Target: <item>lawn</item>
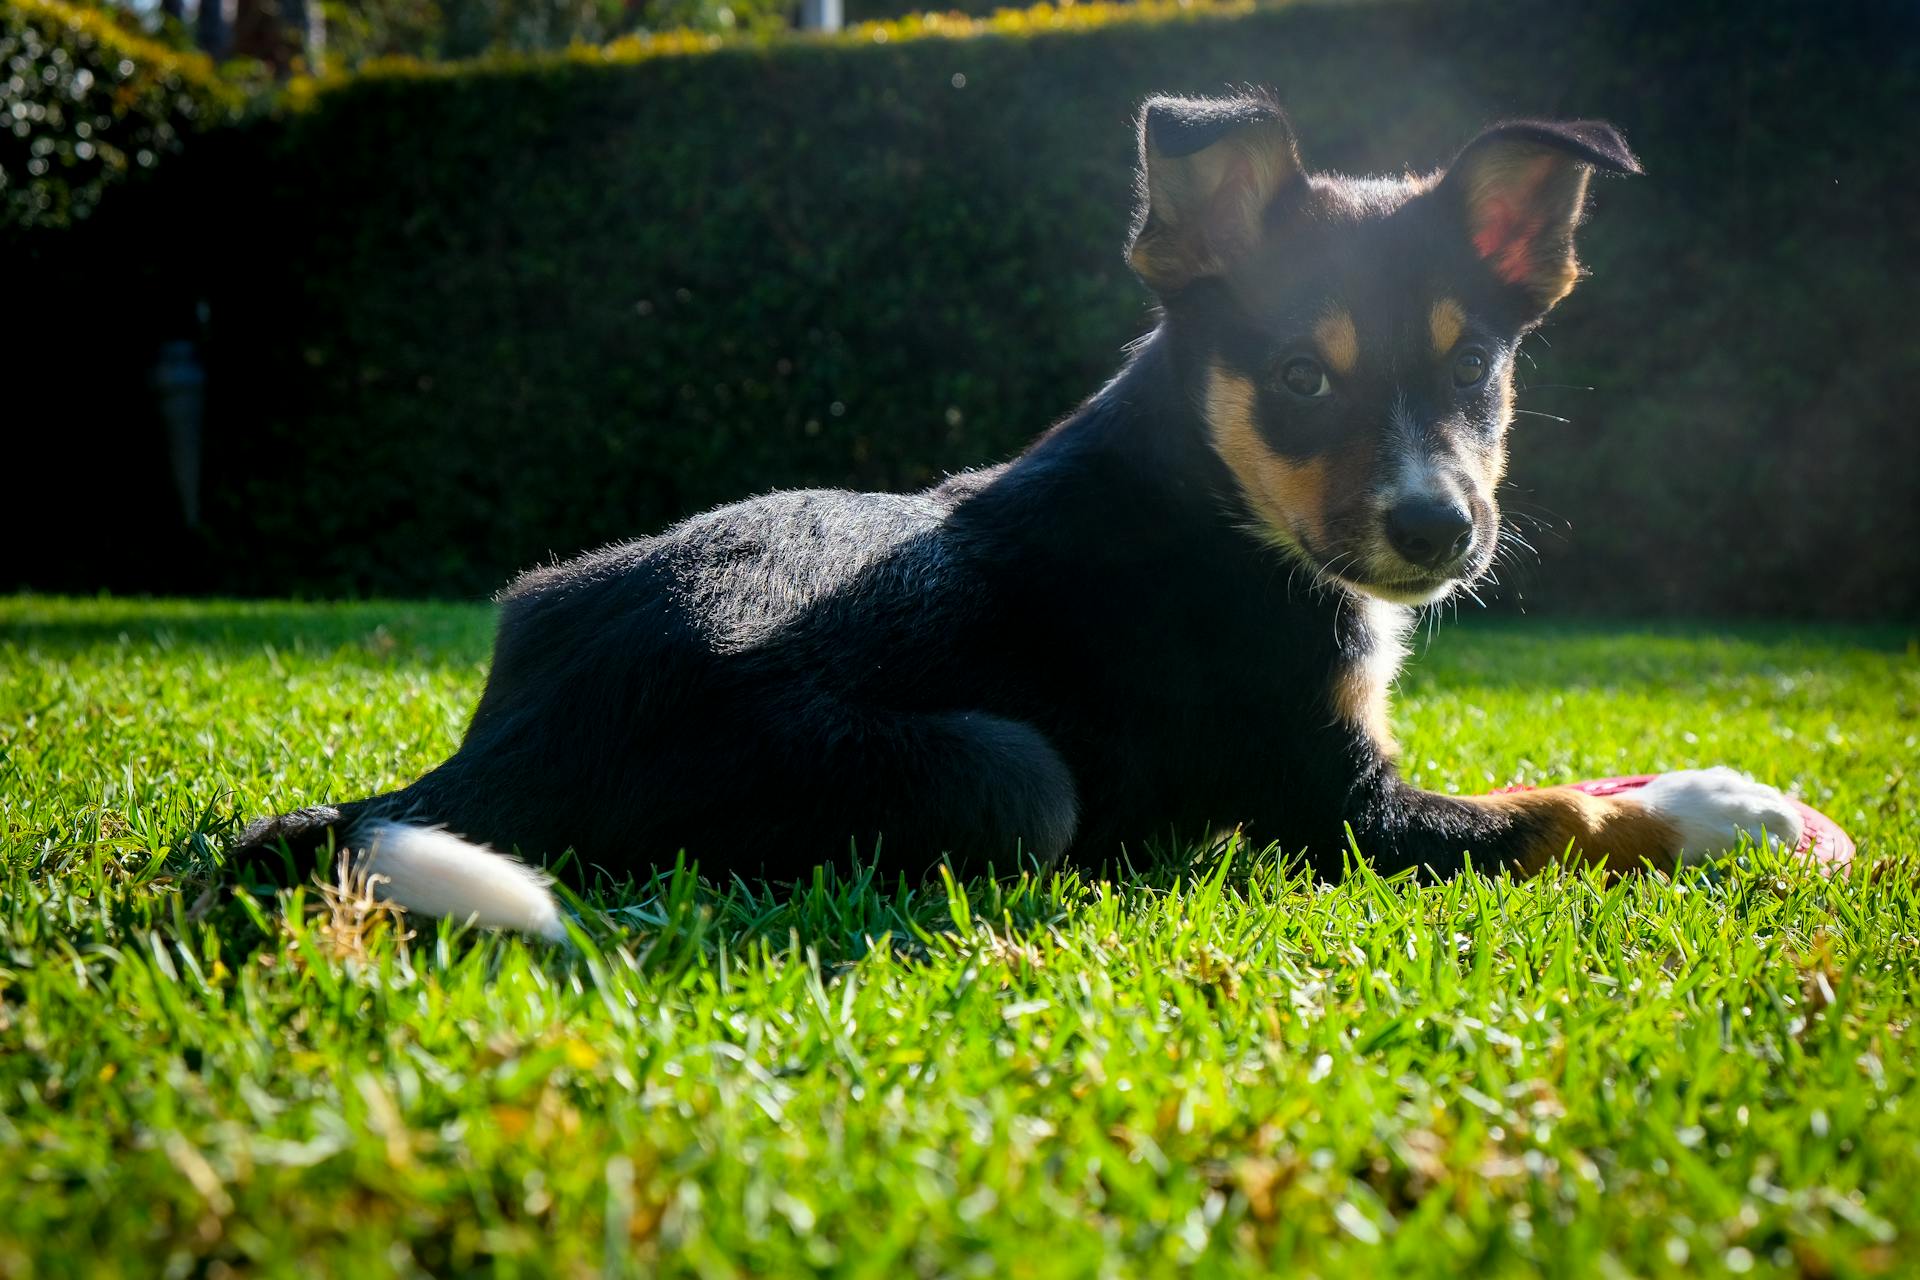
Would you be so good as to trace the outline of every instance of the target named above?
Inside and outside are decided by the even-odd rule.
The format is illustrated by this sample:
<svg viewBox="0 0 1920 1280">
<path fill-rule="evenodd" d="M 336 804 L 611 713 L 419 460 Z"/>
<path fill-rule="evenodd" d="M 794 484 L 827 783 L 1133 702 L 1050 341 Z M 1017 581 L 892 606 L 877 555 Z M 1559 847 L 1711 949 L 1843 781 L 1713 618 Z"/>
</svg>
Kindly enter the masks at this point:
<svg viewBox="0 0 1920 1280">
<path fill-rule="evenodd" d="M 705 885 L 683 872 L 595 895 L 590 941 L 572 953 L 416 920 L 404 928 L 318 887 L 280 905 L 239 898 L 212 871 L 236 817 L 392 786 L 449 750 L 483 681 L 490 613 L 456 606 L 147 603 L 11 598 L 0 610 L 0 1276 L 446 1273 L 976 1275 L 1503 1273 L 1875 1275 L 1911 1271 L 1920 1225 L 1920 984 L 1920 651 L 1910 630 L 1696 629 L 1516 622 L 1446 625 L 1408 672 L 1397 711 L 1409 771 L 1425 786 L 1461 790 L 1723 761 L 1795 790 L 1851 828 L 1876 871 L 1830 880 L 1762 853 L 1680 878 L 1465 878 L 1429 887 L 1357 873 L 1336 888 L 1307 884 L 1267 850 L 1221 847 L 1181 863 L 1141 851 L 1132 873 L 910 887 L 876 874 L 783 887 Z"/>
</svg>

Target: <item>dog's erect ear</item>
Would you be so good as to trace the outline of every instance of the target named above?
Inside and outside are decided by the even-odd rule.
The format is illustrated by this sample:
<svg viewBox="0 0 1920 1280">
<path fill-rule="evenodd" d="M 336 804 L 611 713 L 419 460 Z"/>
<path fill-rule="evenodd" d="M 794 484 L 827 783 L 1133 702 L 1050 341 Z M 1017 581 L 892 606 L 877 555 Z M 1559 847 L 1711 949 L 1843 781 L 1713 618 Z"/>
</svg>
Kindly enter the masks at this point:
<svg viewBox="0 0 1920 1280">
<path fill-rule="evenodd" d="M 1501 283 L 1518 291 L 1536 316 L 1542 315 L 1572 289 L 1579 275 L 1572 234 L 1579 222 L 1591 170 L 1638 175 L 1643 170 L 1613 125 L 1597 121 L 1523 121 L 1494 126 L 1469 145 L 1448 170 L 1439 190 L 1463 218 L 1473 249 Z"/>
<path fill-rule="evenodd" d="M 1163 298 L 1177 292 L 1199 277 L 1221 274 L 1258 243 L 1267 207 L 1278 193 L 1302 177 L 1293 131 L 1278 105 L 1253 96 L 1217 99 L 1151 98 L 1139 116 L 1139 199 L 1127 258 L 1138 275 Z"/>
</svg>

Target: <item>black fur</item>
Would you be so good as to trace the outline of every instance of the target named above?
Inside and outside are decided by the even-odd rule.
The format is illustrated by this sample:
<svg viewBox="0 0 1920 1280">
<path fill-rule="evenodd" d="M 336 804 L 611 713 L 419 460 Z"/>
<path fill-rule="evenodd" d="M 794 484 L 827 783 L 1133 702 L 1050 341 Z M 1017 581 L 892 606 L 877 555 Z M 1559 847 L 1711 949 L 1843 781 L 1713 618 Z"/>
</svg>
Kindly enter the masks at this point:
<svg viewBox="0 0 1920 1280">
<path fill-rule="evenodd" d="M 1496 125 L 1484 131 L 1462 155 L 1475 148 L 1499 142 L 1523 142 L 1564 151 L 1592 167 L 1615 174 L 1638 175 L 1644 170 L 1617 130 L 1608 122 L 1588 120 L 1559 121 L 1519 120 Z"/>
<path fill-rule="evenodd" d="M 1270 554 L 1221 518 L 1229 481 L 1193 427 L 1165 336 L 1149 343 L 1115 383 L 1013 465 L 958 477 L 923 495 L 781 492 L 704 514 L 666 533 L 525 575 L 504 594 L 492 676 L 459 753 L 413 786 L 345 814 L 432 822 L 499 847 L 547 853 L 575 847 L 586 861 L 624 870 L 687 851 L 709 871 L 789 877 L 882 841 L 886 860 L 917 869 L 949 851 L 960 866 L 1011 865 L 1018 847 L 1049 863 L 1068 851 L 1097 860 L 1141 839 L 1267 817 L 1265 835 L 1283 832 L 1272 802 L 1285 795 L 1292 829 L 1336 838 L 1362 751 L 1326 721 L 1326 673 L 1362 636 L 1336 625 L 1337 601 L 1293 596 Z M 263 826 L 250 840 L 288 834 Z"/>
<path fill-rule="evenodd" d="M 1187 99 L 1163 97 L 1150 100 L 1141 112 L 1143 140 L 1157 153 L 1174 157 L 1184 157 L 1204 149 L 1235 129 L 1263 123 L 1285 122 L 1285 116 L 1277 104 L 1259 95 L 1220 99 Z"/>
<path fill-rule="evenodd" d="M 1351 590 L 1312 584 L 1248 529 L 1235 478 L 1210 440 L 1203 406 L 1208 367 L 1263 344 L 1246 295 L 1211 280 L 1168 302 L 1165 320 L 1108 386 L 1011 464 L 957 476 L 920 495 L 781 492 L 712 511 L 665 532 L 524 575 L 503 594 L 492 674 L 459 752 L 399 793 L 258 822 L 241 839 L 242 850 L 308 845 L 374 817 L 436 824 L 496 847 L 549 856 L 574 848 L 584 864 L 639 871 L 685 851 L 707 873 L 791 878 L 859 852 L 915 874 L 945 855 L 964 873 L 1029 857 L 1097 864 L 1153 838 L 1191 839 L 1237 825 L 1337 871 L 1353 824 L 1366 851 L 1384 866 L 1457 865 L 1469 845 L 1498 862 L 1528 837 L 1506 818 L 1406 788 L 1374 740 L 1335 712 L 1334 683 L 1377 643 Z M 1418 267 L 1457 276 L 1462 299 L 1490 293 L 1465 245 L 1427 243 L 1362 190 L 1311 235 L 1387 237 Z M 1175 118 L 1149 111 L 1142 124 L 1161 146 L 1187 152 L 1278 109 L 1252 98 Z M 1588 161 L 1626 168 L 1616 134 L 1566 126 Z M 1529 318 L 1488 305 L 1510 342 Z M 1456 221 L 1437 209 L 1420 234 L 1440 238 Z M 1334 244 L 1313 259 L 1336 271 L 1348 250 Z"/>
</svg>

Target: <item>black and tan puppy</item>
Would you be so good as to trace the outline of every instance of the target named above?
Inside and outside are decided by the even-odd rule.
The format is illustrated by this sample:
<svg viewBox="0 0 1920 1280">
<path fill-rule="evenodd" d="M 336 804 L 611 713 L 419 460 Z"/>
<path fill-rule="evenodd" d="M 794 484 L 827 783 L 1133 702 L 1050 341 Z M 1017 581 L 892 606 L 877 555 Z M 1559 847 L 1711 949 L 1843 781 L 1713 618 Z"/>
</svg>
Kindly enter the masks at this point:
<svg viewBox="0 0 1920 1280">
<path fill-rule="evenodd" d="M 1114 380 L 1011 463 L 961 475 L 918 495 L 780 492 L 701 515 L 666 532 L 525 575 L 504 593 L 491 678 L 458 754 L 404 791 L 254 823 L 241 845 L 311 847 L 331 835 L 367 856 L 402 905 L 557 935 L 560 922 L 536 872 L 478 846 L 544 856 L 575 848 L 587 865 L 642 868 L 686 850 L 706 872 L 791 877 L 856 850 L 917 872 L 944 855 L 963 871 L 1030 858 L 1101 863 L 1130 842 L 1239 827 L 1337 872 L 1350 828 L 1375 866 L 1537 868 L 1564 855 L 1628 866 L 1722 853 L 1743 833 L 1798 840 L 1800 819 L 1782 794 L 1724 769 L 1670 774 L 1633 796 L 1595 798 L 1566 788 L 1470 799 L 1419 792 L 1396 775 L 1385 707 L 1411 609 L 1485 573 L 1494 555 L 1516 345 L 1577 282 L 1574 239 L 1591 173 L 1639 171 L 1617 131 L 1595 121 L 1506 123 L 1476 138 L 1443 174 L 1364 180 L 1307 172 L 1280 109 L 1251 96 L 1212 100 L 1152 99 L 1140 115 L 1141 197 L 1128 257 L 1161 304 L 1162 320 Z"/>
</svg>

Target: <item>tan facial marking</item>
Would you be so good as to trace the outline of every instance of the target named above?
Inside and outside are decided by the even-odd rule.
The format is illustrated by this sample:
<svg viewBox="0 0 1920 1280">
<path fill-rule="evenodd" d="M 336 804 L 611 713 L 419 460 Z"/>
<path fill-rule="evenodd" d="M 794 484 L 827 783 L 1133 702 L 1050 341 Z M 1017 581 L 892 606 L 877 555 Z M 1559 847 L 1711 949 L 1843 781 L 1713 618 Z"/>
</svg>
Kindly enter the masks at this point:
<svg viewBox="0 0 1920 1280">
<path fill-rule="evenodd" d="M 1336 309 L 1325 315 L 1315 326 L 1314 338 L 1329 367 L 1336 373 L 1343 375 L 1351 374 L 1357 365 L 1358 357 L 1357 333 L 1350 313 L 1344 310 Z"/>
<path fill-rule="evenodd" d="M 1489 446 L 1483 457 L 1483 474 L 1487 492 L 1491 493 L 1503 480 L 1508 464 L 1508 454 L 1503 429 L 1512 421 L 1513 391 L 1511 380 L 1504 374 L 1500 374 L 1495 389 L 1498 403 L 1497 418 L 1503 433 Z"/>
<path fill-rule="evenodd" d="M 1216 365 L 1210 369 L 1207 392 L 1207 412 L 1213 448 L 1229 467 L 1252 510 L 1276 539 L 1289 547 L 1297 545 L 1301 534 L 1316 540 L 1322 536 L 1326 464 L 1318 458 L 1296 465 L 1277 455 L 1261 438 L 1255 420 L 1257 396 L 1251 380 Z"/>
<path fill-rule="evenodd" d="M 1430 335 L 1433 351 L 1436 356 L 1446 356 L 1459 340 L 1464 326 L 1464 314 L 1458 303 L 1448 297 L 1435 301 L 1430 310 L 1429 319 Z"/>
</svg>

